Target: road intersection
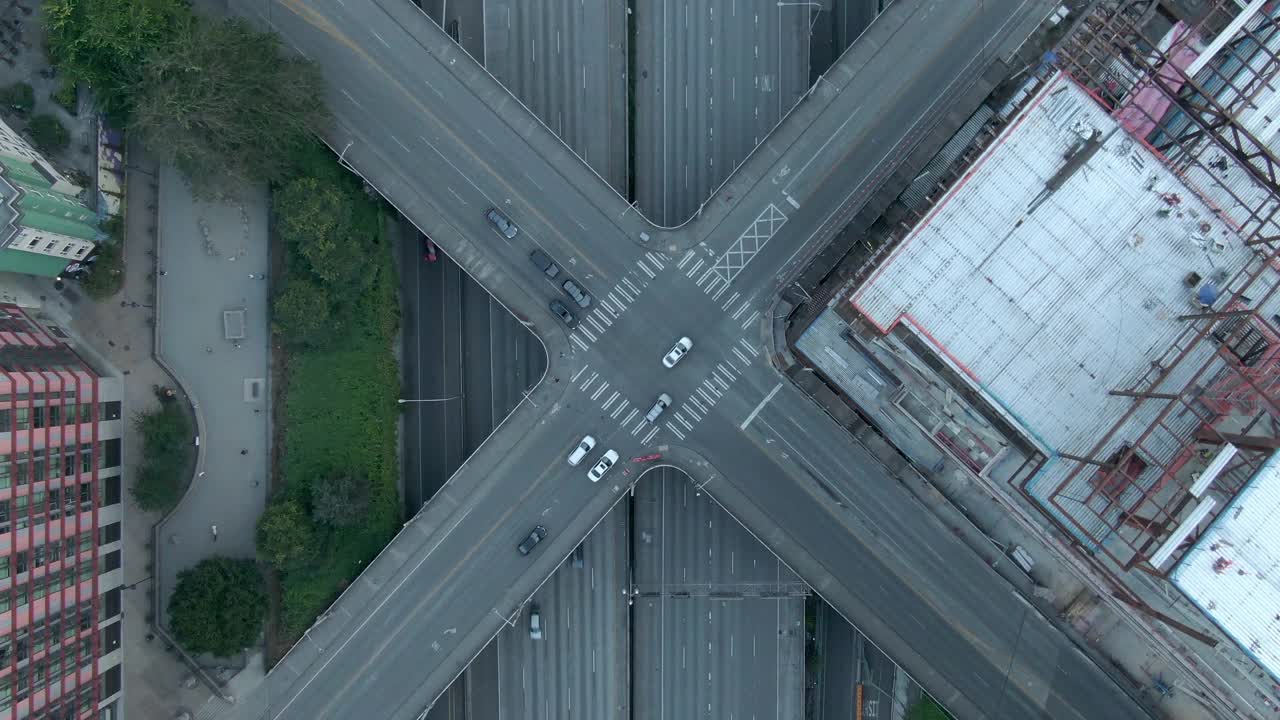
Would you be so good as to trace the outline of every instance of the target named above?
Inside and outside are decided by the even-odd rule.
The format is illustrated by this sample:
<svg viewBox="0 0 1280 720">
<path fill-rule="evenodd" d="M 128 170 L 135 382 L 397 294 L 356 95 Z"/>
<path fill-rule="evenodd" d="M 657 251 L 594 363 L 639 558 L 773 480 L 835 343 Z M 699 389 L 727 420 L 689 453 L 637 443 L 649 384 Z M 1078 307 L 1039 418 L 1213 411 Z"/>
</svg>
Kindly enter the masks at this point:
<svg viewBox="0 0 1280 720">
<path fill-rule="evenodd" d="M 900 1 L 891 6 L 689 225 L 663 232 L 645 221 L 416 8 L 401 0 L 232 0 L 233 10 L 275 31 L 326 72 L 336 121 L 326 139 L 340 156 L 532 329 L 547 348 L 548 370 L 541 382 L 251 695 L 237 699 L 236 718 L 417 718 L 639 478 L 625 463 L 595 484 L 563 461 L 571 446 L 588 431 L 600 442 L 588 463 L 610 446 L 626 458 L 655 451 L 680 468 L 960 718 L 1134 718 L 1142 710 L 904 490 L 898 480 L 772 366 L 772 298 L 856 209 L 891 165 L 928 127 L 931 112 L 984 69 L 998 47 L 1044 9 L 1044 3 L 1010 0 L 982 4 Z M 546 308 L 561 292 L 525 258 L 534 248 L 545 251 L 601 300 L 576 331 L 565 331 Z M 659 358 L 681 334 L 694 338 L 695 348 L 674 370 L 663 369 Z M 522 228 L 512 240 L 495 233 L 481 215 L 498 206 Z M 652 425 L 639 418 L 660 391 L 670 393 L 676 404 Z M 528 559 L 514 547 L 537 524 L 551 532 Z"/>
</svg>

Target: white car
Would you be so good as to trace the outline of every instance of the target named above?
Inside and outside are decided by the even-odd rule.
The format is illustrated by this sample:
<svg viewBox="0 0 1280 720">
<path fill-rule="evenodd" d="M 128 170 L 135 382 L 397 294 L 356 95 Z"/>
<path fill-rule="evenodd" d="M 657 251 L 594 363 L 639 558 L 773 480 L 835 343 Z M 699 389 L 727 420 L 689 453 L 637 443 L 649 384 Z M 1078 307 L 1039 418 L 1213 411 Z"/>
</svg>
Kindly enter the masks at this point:
<svg viewBox="0 0 1280 720">
<path fill-rule="evenodd" d="M 665 367 L 669 369 L 674 367 L 692 347 L 692 341 L 687 337 L 681 337 L 663 358 L 663 363 Z"/>
<path fill-rule="evenodd" d="M 609 470 L 619 458 L 618 452 L 610 448 L 602 457 L 592 469 L 588 472 L 588 476 L 592 482 L 598 482 Z"/>
<path fill-rule="evenodd" d="M 594 447 L 596 443 L 595 439 L 591 435 L 586 435 L 570 454 L 568 458 L 568 465 L 576 467 Z"/>
</svg>

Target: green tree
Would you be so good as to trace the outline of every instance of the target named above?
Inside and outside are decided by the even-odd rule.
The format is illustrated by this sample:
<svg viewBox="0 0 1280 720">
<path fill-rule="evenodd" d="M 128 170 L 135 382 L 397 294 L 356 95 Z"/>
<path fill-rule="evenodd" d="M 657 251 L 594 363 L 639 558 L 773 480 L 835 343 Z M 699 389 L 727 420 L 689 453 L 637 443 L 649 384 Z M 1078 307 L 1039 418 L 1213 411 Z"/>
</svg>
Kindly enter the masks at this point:
<svg viewBox="0 0 1280 720">
<path fill-rule="evenodd" d="M 259 557 L 281 570 L 298 569 L 316 557 L 316 541 L 314 527 L 301 504 L 293 500 L 283 500 L 270 505 L 259 520 L 257 531 L 257 548 Z"/>
<path fill-rule="evenodd" d="M 214 557 L 202 561 L 193 568 L 181 571 L 169 605 L 169 625 L 177 640 L 191 653 L 208 653 L 220 657 L 229 657 L 256 643 L 260 635 L 267 604 L 261 575 L 253 560 Z"/>
<path fill-rule="evenodd" d="M 273 307 L 273 327 L 285 341 L 295 346 L 322 346 L 329 336 L 330 298 L 325 288 L 311 279 L 294 275 L 284 290 L 276 297 Z"/>
<path fill-rule="evenodd" d="M 30 84 L 23 82 L 18 82 L 0 89 L 0 104 L 11 108 L 20 113 L 25 114 L 29 113 L 35 106 L 34 90 Z"/>
<path fill-rule="evenodd" d="M 342 527 L 354 525 L 362 521 L 367 513 L 369 502 L 369 483 L 367 478 L 346 474 L 339 474 L 320 478 L 312 486 L 312 506 L 311 515 L 315 521 L 338 527 Z"/>
<path fill-rule="evenodd" d="M 147 146 L 165 153 L 185 174 L 198 191 L 210 192 L 254 181 L 280 182 L 292 172 L 294 156 L 313 133 L 325 129 L 330 115 L 323 102 L 324 82 L 319 70 L 307 60 L 283 52 L 277 35 L 257 32 L 243 19 L 229 19 L 218 22 L 195 22 L 179 25 L 171 41 L 153 51 L 144 66 L 131 126 L 146 142 Z"/>
<path fill-rule="evenodd" d="M 108 218 L 101 227 L 108 235 L 108 239 L 97 246 L 97 259 L 87 277 L 82 284 L 87 294 L 95 300 L 101 300 L 113 296 L 122 288 L 124 279 L 123 250 L 124 237 L 122 216 L 117 215 Z"/>
<path fill-rule="evenodd" d="M 46 46 L 51 61 L 70 82 L 83 82 L 93 89 L 99 109 L 119 124 L 126 120 L 142 75 L 142 69 L 147 58 L 174 38 L 174 28 L 194 22 L 188 0 L 44 0 L 42 13 L 46 34 Z"/>
<path fill-rule="evenodd" d="M 33 117 L 30 121 L 29 128 L 33 141 L 37 148 L 47 153 L 56 153 L 66 149 L 71 141 L 68 131 L 55 116 L 47 114 L 41 114 Z"/>
<path fill-rule="evenodd" d="M 287 182 L 274 194 L 274 207 L 277 213 L 280 235 L 306 262 L 311 271 L 328 286 L 349 290 L 363 286 L 369 271 L 367 243 L 353 234 L 352 198 L 347 189 L 336 183 L 325 181 L 313 176 L 303 176 Z"/>
<path fill-rule="evenodd" d="M 134 483 L 130 490 L 132 496 L 141 508 L 148 511 L 166 511 L 175 506 L 184 491 L 192 470 L 192 430 L 190 420 L 176 401 L 168 401 L 152 412 L 135 415 L 134 422 L 143 440 L 143 457 L 141 465 L 134 475 Z"/>
</svg>

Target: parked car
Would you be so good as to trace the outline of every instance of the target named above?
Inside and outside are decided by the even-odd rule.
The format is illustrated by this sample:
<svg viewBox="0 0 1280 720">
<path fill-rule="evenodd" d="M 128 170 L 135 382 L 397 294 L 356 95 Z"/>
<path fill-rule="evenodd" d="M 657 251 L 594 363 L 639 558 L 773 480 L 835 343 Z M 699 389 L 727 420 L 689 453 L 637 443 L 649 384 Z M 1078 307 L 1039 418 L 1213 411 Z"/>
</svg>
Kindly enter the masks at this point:
<svg viewBox="0 0 1280 720">
<path fill-rule="evenodd" d="M 563 290 L 576 302 L 578 306 L 585 309 L 590 306 L 592 300 L 591 296 L 581 289 L 572 279 L 567 279 L 562 286 Z"/>
<path fill-rule="evenodd" d="M 534 602 L 530 607 L 530 619 L 529 630 L 531 639 L 535 640 L 539 640 L 543 638 L 543 630 L 541 620 L 541 615 L 539 606 Z"/>
<path fill-rule="evenodd" d="M 645 416 L 646 420 L 650 423 L 654 423 L 658 417 L 662 414 L 664 410 L 671 406 L 672 398 L 667 394 L 662 392 L 658 397 L 655 403 Z"/>
<path fill-rule="evenodd" d="M 550 310 L 563 322 L 570 328 L 576 327 L 578 323 L 576 316 L 565 306 L 558 300 L 553 300 L 549 306 Z"/>
<path fill-rule="evenodd" d="M 508 239 L 514 239 L 518 233 L 518 227 L 504 214 L 496 208 L 489 208 L 484 214 L 487 220 L 502 234 Z"/>
<path fill-rule="evenodd" d="M 665 367 L 669 369 L 674 367 L 684 356 L 692 347 L 692 341 L 687 337 L 681 337 L 663 358 L 663 363 Z"/>
<path fill-rule="evenodd" d="M 528 555 L 536 545 L 542 541 L 547 536 L 547 531 L 544 526 L 537 525 L 524 540 L 520 542 L 517 548 L 518 552 L 522 555 Z"/>
<path fill-rule="evenodd" d="M 569 455 L 568 460 L 568 465 L 576 467 L 595 446 L 595 440 L 591 435 L 586 435 Z"/>
<path fill-rule="evenodd" d="M 549 278 L 554 278 L 559 274 L 560 268 L 552 261 L 550 257 L 540 250 L 534 249 L 529 256 L 531 261 Z"/>
<path fill-rule="evenodd" d="M 436 249 L 433 242 L 430 237 L 423 235 L 423 250 L 424 254 L 423 259 L 428 262 L 435 262 L 438 260 Z"/>
<path fill-rule="evenodd" d="M 618 460 L 619 456 L 615 450 L 609 448 L 597 463 L 588 473 L 588 476 L 592 482 L 598 482 Z"/>
</svg>

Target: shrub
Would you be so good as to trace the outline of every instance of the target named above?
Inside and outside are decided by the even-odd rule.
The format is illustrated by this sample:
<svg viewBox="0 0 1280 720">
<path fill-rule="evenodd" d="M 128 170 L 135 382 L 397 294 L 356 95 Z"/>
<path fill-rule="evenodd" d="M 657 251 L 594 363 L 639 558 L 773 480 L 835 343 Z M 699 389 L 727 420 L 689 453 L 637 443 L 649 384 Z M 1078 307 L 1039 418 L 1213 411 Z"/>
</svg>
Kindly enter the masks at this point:
<svg viewBox="0 0 1280 720">
<path fill-rule="evenodd" d="M 135 415 L 134 423 L 143 438 L 143 459 L 130 492 L 140 507 L 148 511 L 167 511 L 175 505 L 185 489 L 192 467 L 191 462 L 193 455 L 191 422 L 176 401 L 164 401 L 156 411 Z"/>
<path fill-rule="evenodd" d="M 169 624 L 177 640 L 191 653 L 208 653 L 220 657 L 229 657 L 254 644 L 260 635 L 267 604 L 262 578 L 254 562 L 249 560 L 215 557 L 201 561 L 196 567 L 179 572 L 175 590 L 169 601 Z"/>
<path fill-rule="evenodd" d="M 314 527 L 299 502 L 291 500 L 285 500 L 271 504 L 259 520 L 257 531 L 257 550 L 260 558 L 281 570 L 300 568 L 315 557 L 317 551 Z"/>
<path fill-rule="evenodd" d="M 37 148 L 46 153 L 54 153 L 63 151 L 69 146 L 70 138 L 68 131 L 54 115 L 41 114 L 33 117 L 30 122 L 29 129 L 33 141 Z"/>
<path fill-rule="evenodd" d="M 368 507 L 369 484 L 367 478 L 345 473 L 320 478 L 312 486 L 312 518 L 319 522 L 338 527 L 350 526 L 358 522 L 366 515 Z"/>
<path fill-rule="evenodd" d="M 73 116 L 78 114 L 77 91 L 77 84 L 72 80 L 68 78 L 63 78 L 60 82 L 56 90 L 50 94 L 50 99 L 65 109 Z"/>
<path fill-rule="evenodd" d="M 98 257 L 82 284 L 87 294 L 95 300 L 102 300 L 111 297 L 120 291 L 124 282 L 124 272 L 122 248 L 120 244 L 108 241 L 97 245 Z"/>
</svg>

